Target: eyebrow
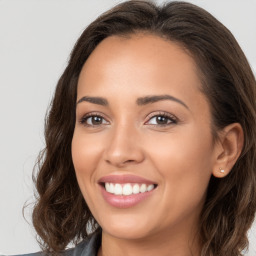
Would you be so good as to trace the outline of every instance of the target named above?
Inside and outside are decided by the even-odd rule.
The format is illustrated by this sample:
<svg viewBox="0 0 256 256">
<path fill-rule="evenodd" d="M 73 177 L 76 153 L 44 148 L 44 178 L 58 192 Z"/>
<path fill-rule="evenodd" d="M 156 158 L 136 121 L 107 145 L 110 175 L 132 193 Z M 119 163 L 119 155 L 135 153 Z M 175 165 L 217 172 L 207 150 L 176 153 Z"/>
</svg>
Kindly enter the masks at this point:
<svg viewBox="0 0 256 256">
<path fill-rule="evenodd" d="M 170 95 L 151 95 L 153 96 L 149 96 L 141 97 L 136 100 L 136 104 L 140 106 L 141 106 L 154 103 L 159 101 L 168 100 L 174 101 L 182 105 L 188 109 L 189 109 L 187 105 L 184 102 L 177 98 Z M 107 99 L 100 97 L 93 97 L 85 96 L 83 97 L 77 101 L 76 105 L 77 105 L 82 102 L 88 102 L 99 105 L 105 106 L 109 106 Z"/>
<path fill-rule="evenodd" d="M 77 106 L 80 103 L 86 101 L 84 102 L 89 102 L 95 104 L 104 106 L 108 106 L 109 105 L 107 100 L 105 98 L 99 97 L 93 97 L 85 96 L 81 98 L 76 104 Z"/>
<path fill-rule="evenodd" d="M 151 95 L 153 96 L 148 96 L 142 97 L 137 99 L 136 103 L 138 104 L 136 105 L 144 105 L 153 103 L 164 100 L 169 100 L 174 101 L 181 104 L 182 105 L 188 109 L 189 109 L 187 105 L 184 102 L 177 98 L 170 95 Z"/>
</svg>

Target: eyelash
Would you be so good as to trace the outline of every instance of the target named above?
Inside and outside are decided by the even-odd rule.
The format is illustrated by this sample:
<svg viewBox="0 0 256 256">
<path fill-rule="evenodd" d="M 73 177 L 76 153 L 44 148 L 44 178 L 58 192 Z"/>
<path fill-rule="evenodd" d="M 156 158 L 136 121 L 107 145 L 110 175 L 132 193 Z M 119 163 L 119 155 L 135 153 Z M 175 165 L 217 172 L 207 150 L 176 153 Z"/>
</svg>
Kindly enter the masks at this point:
<svg viewBox="0 0 256 256">
<path fill-rule="evenodd" d="M 85 126 L 88 127 L 93 127 L 100 126 L 103 124 L 97 125 L 91 125 L 86 123 L 86 121 L 90 118 L 95 117 L 99 117 L 105 120 L 104 116 L 101 114 L 97 112 L 94 113 L 94 112 L 87 114 L 81 118 L 79 122 Z"/>
<path fill-rule="evenodd" d="M 162 117 L 167 118 L 170 122 L 166 124 L 151 124 L 152 126 L 157 127 L 164 127 L 176 124 L 178 123 L 178 121 L 177 117 L 169 113 L 165 112 L 161 112 L 155 113 L 155 112 L 150 114 L 147 122 L 145 123 L 147 123 L 152 119 L 158 117 Z"/>
<path fill-rule="evenodd" d="M 173 115 L 169 113 L 165 112 L 159 112 L 157 113 L 152 113 L 150 114 L 147 122 L 146 121 L 146 125 L 151 119 L 158 117 L 162 117 L 167 118 L 170 122 L 166 124 L 148 124 L 155 127 L 164 127 L 176 124 L 178 123 L 178 118 Z M 97 112 L 93 113 L 91 113 L 87 114 L 80 119 L 79 122 L 80 123 L 85 126 L 88 127 L 98 127 L 105 124 L 94 125 L 92 124 L 87 124 L 88 119 L 93 117 L 97 117 L 101 118 L 105 120 L 105 117 L 101 114 Z"/>
</svg>

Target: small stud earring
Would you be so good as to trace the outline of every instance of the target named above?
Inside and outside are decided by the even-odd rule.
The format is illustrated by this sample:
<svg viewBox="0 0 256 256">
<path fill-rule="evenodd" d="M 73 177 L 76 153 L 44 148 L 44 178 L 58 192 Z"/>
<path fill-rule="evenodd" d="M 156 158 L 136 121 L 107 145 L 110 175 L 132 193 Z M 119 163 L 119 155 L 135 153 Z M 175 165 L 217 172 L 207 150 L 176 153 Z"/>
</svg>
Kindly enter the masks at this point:
<svg viewBox="0 0 256 256">
<path fill-rule="evenodd" d="M 224 173 L 226 171 L 224 169 L 220 168 L 219 168 L 221 173 Z"/>
</svg>

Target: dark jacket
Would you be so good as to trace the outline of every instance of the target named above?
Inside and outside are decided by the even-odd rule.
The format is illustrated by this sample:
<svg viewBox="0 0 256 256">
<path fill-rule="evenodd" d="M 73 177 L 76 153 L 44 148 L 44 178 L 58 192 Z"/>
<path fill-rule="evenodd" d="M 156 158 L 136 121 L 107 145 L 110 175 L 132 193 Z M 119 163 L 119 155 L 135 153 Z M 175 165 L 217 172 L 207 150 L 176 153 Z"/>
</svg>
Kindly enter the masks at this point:
<svg viewBox="0 0 256 256">
<path fill-rule="evenodd" d="M 59 255 L 66 256 L 96 256 L 101 244 L 101 233 L 97 233 L 95 234 L 94 234 L 78 244 L 77 245 L 75 248 L 65 250 L 64 252 Z M 46 256 L 44 253 L 40 252 L 35 252 L 37 253 L 26 254 L 16 255 L 19 256 Z"/>
</svg>

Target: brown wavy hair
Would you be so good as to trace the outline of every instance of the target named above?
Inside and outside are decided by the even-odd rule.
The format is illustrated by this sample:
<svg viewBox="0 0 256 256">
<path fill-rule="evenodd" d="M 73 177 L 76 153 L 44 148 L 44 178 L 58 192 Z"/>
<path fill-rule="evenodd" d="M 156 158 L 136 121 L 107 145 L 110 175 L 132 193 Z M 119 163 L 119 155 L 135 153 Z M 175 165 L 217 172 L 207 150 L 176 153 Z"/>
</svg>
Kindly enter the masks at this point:
<svg viewBox="0 0 256 256">
<path fill-rule="evenodd" d="M 208 99 L 211 109 L 213 128 L 213 138 L 217 139 L 217 132 L 229 124 L 237 122 L 241 124 L 244 132 L 244 145 L 241 155 L 229 175 L 221 179 L 211 177 L 205 202 L 201 215 L 200 237 L 203 243 L 201 256 L 235 256 L 242 255 L 242 250 L 248 246 L 247 232 L 254 220 L 256 209 L 256 88 L 254 76 L 243 52 L 229 30 L 205 10 L 191 4 L 183 2 L 171 2 L 160 6 L 148 1 L 127 1 L 116 6 L 99 17 L 86 28 L 73 48 L 67 67 L 58 82 L 45 124 L 45 136 L 46 146 L 39 156 L 38 165 L 38 171 L 34 172 L 34 180 L 37 190 L 35 206 L 33 212 L 33 224 L 37 232 L 39 242 L 44 252 L 56 255 L 61 252 L 71 242 L 76 243 L 88 236 L 88 227 L 93 233 L 101 230 L 91 213 L 80 191 L 76 178 L 71 156 L 71 144 L 75 123 L 76 96 L 78 77 L 85 61 L 99 43 L 107 37 L 114 35 L 125 36 L 137 33 L 146 32 L 180 44 L 196 61 L 199 75 L 202 82 L 202 90 Z"/>
</svg>

